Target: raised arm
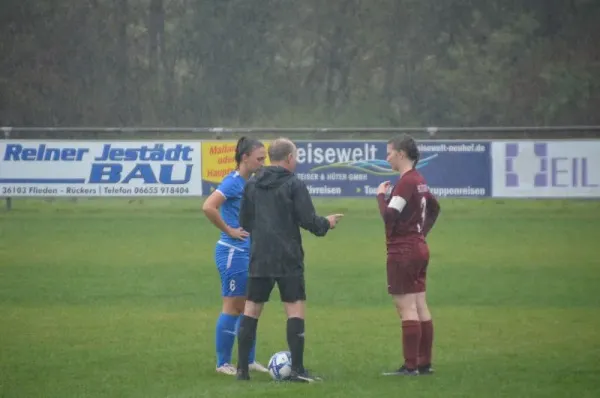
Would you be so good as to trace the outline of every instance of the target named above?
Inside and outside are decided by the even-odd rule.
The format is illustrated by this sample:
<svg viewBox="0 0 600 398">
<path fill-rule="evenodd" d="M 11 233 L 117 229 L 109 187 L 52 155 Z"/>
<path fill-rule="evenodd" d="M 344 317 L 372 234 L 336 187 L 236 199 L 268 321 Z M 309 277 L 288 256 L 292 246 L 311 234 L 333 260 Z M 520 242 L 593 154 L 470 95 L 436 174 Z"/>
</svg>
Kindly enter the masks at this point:
<svg viewBox="0 0 600 398">
<path fill-rule="evenodd" d="M 325 236 L 330 228 L 330 222 L 324 217 L 317 215 L 311 198 L 307 188 L 305 184 L 298 180 L 293 184 L 293 199 L 295 216 L 302 228 L 317 236 Z"/>
<path fill-rule="evenodd" d="M 400 217 L 400 215 L 412 193 L 411 187 L 402 180 L 400 180 L 394 188 L 391 194 L 391 198 L 389 204 L 386 202 L 384 193 L 379 193 L 377 196 L 377 200 L 380 214 L 383 219 L 385 224 L 394 224 Z"/>
</svg>

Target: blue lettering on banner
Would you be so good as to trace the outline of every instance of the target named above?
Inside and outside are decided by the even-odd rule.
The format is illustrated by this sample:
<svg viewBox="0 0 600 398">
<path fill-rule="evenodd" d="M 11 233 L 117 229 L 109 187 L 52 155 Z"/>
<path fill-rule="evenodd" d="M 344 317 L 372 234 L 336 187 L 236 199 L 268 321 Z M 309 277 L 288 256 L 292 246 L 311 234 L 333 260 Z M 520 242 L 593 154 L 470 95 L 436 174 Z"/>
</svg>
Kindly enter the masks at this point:
<svg viewBox="0 0 600 398">
<path fill-rule="evenodd" d="M 199 150 L 190 145 L 176 144 L 166 148 L 164 143 L 159 143 L 152 145 L 137 145 L 130 143 L 124 146 L 120 143 L 106 143 L 102 144 L 86 142 L 77 146 L 68 146 L 49 143 L 33 144 L 9 142 L 5 145 L 5 149 L 1 159 L 6 164 L 14 162 L 15 164 L 49 162 L 51 167 L 60 162 L 82 162 L 78 169 L 69 168 L 67 174 L 79 176 L 73 178 L 64 176 L 60 178 L 43 176 L 51 173 L 48 168 L 37 169 L 36 176 L 26 176 L 12 177 L 4 175 L 0 177 L 0 183 L 5 184 L 128 184 L 134 181 L 145 184 L 182 185 L 189 183 L 192 178 L 193 163 L 192 152 Z M 88 178 L 83 177 L 89 172 Z M 87 167 L 87 172 L 82 172 Z"/>
<path fill-rule="evenodd" d="M 162 184 L 184 184 L 190 181 L 192 172 L 192 165 L 185 165 L 185 175 L 183 179 L 178 180 L 173 178 L 173 165 L 160 165 L 160 170 L 157 177 L 150 164 L 137 163 L 131 171 L 123 175 L 123 166 L 118 163 L 113 164 L 101 163 L 94 163 L 91 168 L 89 183 L 108 184 L 115 184 L 120 183 L 127 184 L 133 179 L 140 179 L 146 184 L 156 184 L 160 182 Z"/>
<path fill-rule="evenodd" d="M 84 154 L 89 152 L 89 148 L 48 148 L 46 144 L 41 144 L 36 147 L 26 147 L 20 144 L 7 144 L 3 160 L 6 161 L 69 161 L 82 161 Z"/>
<path fill-rule="evenodd" d="M 570 159 L 565 157 L 559 157 L 555 158 L 551 158 L 551 186 L 556 187 L 598 187 L 598 185 L 589 181 L 589 176 L 588 159 L 575 157 Z"/>
<path fill-rule="evenodd" d="M 113 148 L 112 144 L 104 144 L 102 154 L 94 159 L 96 161 L 163 161 L 192 161 L 190 153 L 194 150 L 188 146 L 183 147 L 180 143 L 173 148 L 165 150 L 163 144 L 156 144 L 151 148 L 145 145 L 143 145 L 138 148 Z"/>
<path fill-rule="evenodd" d="M 600 191 L 600 174 L 598 174 L 600 158 L 600 141 L 565 141 L 513 141 L 495 142 L 492 146 L 492 155 L 493 165 L 492 169 L 493 195 L 499 197 L 599 197 Z"/>
<path fill-rule="evenodd" d="M 298 165 L 296 171 L 299 178 L 305 182 L 311 195 L 320 196 L 370 196 L 375 195 L 377 187 L 381 182 L 388 180 L 395 184 L 399 176 L 386 161 L 387 153 L 387 143 L 380 141 L 357 142 L 319 141 L 317 142 L 297 142 L 298 152 Z M 421 156 L 416 168 L 424 175 L 433 193 L 439 196 L 466 197 L 483 197 L 490 196 L 491 185 L 490 142 L 438 141 L 422 141 L 418 144 Z"/>
<path fill-rule="evenodd" d="M 164 144 L 155 144 L 152 148 L 144 144 L 138 148 L 122 148 L 118 147 L 114 148 L 112 144 L 104 144 L 101 155 L 94 158 L 96 162 L 111 161 L 180 161 L 192 161 L 190 154 L 193 150 L 191 147 L 178 144 L 173 148 L 164 149 Z M 7 144 L 3 160 L 6 161 L 82 161 L 84 155 L 90 152 L 90 148 L 68 148 L 70 147 L 54 148 L 50 147 L 46 144 L 40 144 L 36 147 L 27 147 L 21 144 Z"/>
<path fill-rule="evenodd" d="M 524 152 L 519 152 L 519 143 L 508 143 L 505 148 L 506 162 L 506 186 L 511 188 L 518 187 L 528 180 L 528 174 L 533 174 L 530 185 L 536 188 L 565 188 L 570 187 L 574 188 L 581 187 L 585 188 L 598 187 L 598 184 L 591 182 L 587 157 L 569 157 L 563 156 L 555 157 L 549 156 L 548 143 L 521 144 Z"/>
</svg>

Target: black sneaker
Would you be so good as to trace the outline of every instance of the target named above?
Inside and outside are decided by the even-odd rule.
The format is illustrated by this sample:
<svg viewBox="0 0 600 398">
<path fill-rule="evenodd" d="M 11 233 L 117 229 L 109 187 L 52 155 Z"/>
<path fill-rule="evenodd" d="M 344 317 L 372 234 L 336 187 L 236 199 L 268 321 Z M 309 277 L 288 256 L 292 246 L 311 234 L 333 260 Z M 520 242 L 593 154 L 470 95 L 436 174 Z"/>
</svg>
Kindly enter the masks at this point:
<svg viewBox="0 0 600 398">
<path fill-rule="evenodd" d="M 418 376 L 419 374 L 419 370 L 415 369 L 410 369 L 406 368 L 403 364 L 403 366 L 396 370 L 391 372 L 384 372 L 383 375 L 386 376 Z"/>
<path fill-rule="evenodd" d="M 434 369 L 432 368 L 431 364 L 427 364 L 429 365 L 423 365 L 418 367 L 419 376 L 420 375 L 431 375 L 434 373 Z"/>
<path fill-rule="evenodd" d="M 237 373 L 236 376 L 237 380 L 245 381 L 250 380 L 249 372 L 239 369 L 237 369 Z"/>
<path fill-rule="evenodd" d="M 322 378 L 318 377 L 319 376 L 312 375 L 305 369 L 304 371 L 300 372 L 296 371 L 292 371 L 292 372 L 288 380 L 292 382 L 298 382 L 311 383 L 315 382 L 322 381 Z"/>
</svg>

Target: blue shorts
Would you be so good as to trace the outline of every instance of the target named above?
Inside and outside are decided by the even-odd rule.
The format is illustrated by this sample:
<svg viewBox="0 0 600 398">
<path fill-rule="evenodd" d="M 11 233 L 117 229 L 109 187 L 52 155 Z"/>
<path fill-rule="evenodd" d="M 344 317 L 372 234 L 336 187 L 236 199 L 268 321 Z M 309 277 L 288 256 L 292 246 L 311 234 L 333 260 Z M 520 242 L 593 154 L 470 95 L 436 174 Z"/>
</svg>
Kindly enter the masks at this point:
<svg viewBox="0 0 600 398">
<path fill-rule="evenodd" d="M 217 243 L 215 251 L 215 262 L 221 278 L 222 294 L 223 297 L 235 297 L 246 296 L 247 283 L 248 279 L 249 253 L 236 248 Z"/>
</svg>

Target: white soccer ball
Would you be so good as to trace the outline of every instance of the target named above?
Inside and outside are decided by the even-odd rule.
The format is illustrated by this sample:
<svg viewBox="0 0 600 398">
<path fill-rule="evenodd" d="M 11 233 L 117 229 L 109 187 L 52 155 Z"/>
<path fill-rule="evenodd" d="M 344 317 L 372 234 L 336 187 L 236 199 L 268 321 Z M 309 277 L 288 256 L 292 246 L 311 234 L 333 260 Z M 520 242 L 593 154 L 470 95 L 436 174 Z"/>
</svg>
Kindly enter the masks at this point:
<svg viewBox="0 0 600 398">
<path fill-rule="evenodd" d="M 285 380 L 290 377 L 292 368 L 291 356 L 290 352 L 286 351 L 282 351 L 274 354 L 269 361 L 268 365 L 268 369 L 271 376 L 274 380 L 279 381 Z"/>
</svg>

